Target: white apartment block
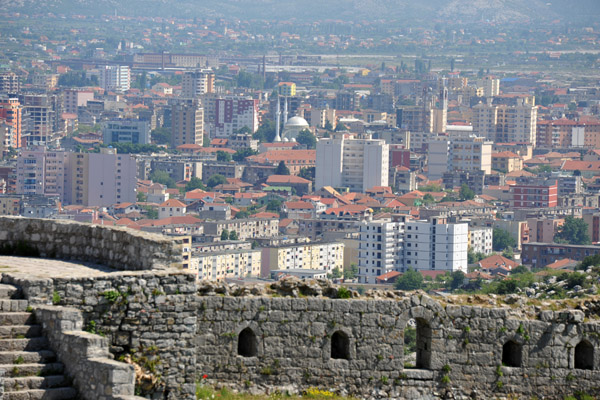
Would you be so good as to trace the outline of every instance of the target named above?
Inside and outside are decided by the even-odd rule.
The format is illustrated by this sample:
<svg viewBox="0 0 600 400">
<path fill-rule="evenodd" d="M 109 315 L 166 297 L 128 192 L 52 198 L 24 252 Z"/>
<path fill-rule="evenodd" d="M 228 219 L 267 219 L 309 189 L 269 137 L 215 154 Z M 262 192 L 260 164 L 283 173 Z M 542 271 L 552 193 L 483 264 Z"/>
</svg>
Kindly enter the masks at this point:
<svg viewBox="0 0 600 400">
<path fill-rule="evenodd" d="M 358 257 L 358 283 L 374 284 L 376 277 L 392 271 L 397 271 L 401 269 L 403 262 L 403 242 L 404 222 L 392 222 L 388 220 L 377 220 L 363 223 L 360 227 L 360 239 Z"/>
<path fill-rule="evenodd" d="M 214 92 L 214 72 L 210 69 L 186 72 L 183 76 L 182 83 L 182 97 L 188 99 L 196 99 L 205 94 Z"/>
<path fill-rule="evenodd" d="M 251 277 L 256 278 L 260 276 L 261 266 L 261 250 L 232 250 L 227 252 L 207 253 L 198 253 L 192 256 L 190 262 L 190 269 L 197 273 L 197 280 L 221 281 L 227 278 L 242 278 Z"/>
<path fill-rule="evenodd" d="M 211 137 L 228 137 L 233 136 L 234 132 L 246 126 L 253 134 L 259 128 L 258 117 L 258 100 L 242 97 L 228 97 L 215 100 L 214 117 L 214 125 L 211 129 Z"/>
<path fill-rule="evenodd" d="M 100 68 L 99 81 L 101 87 L 106 91 L 118 91 L 123 92 L 129 90 L 131 82 L 130 71 L 129 66 L 107 65 Z"/>
<path fill-rule="evenodd" d="M 115 120 L 106 121 L 103 126 L 103 141 L 105 144 L 118 143 L 149 144 L 151 140 L 150 135 L 150 127 L 148 122 L 135 119 L 113 119 Z"/>
<path fill-rule="evenodd" d="M 492 147 L 493 143 L 482 137 L 478 137 L 472 134 L 464 133 L 459 135 L 449 137 L 438 137 L 429 141 L 428 152 L 428 179 L 440 179 L 445 172 L 458 170 L 461 171 L 482 170 L 487 174 L 491 174 L 492 160 Z"/>
<path fill-rule="evenodd" d="M 288 245 L 273 247 L 266 247 L 262 249 L 262 276 L 270 276 L 269 272 L 273 270 L 298 270 L 303 269 L 324 271 L 329 274 L 336 268 L 343 272 L 344 260 L 344 244 L 339 242 L 322 242 L 320 243 L 299 243 Z"/>
<path fill-rule="evenodd" d="M 191 144 L 203 145 L 204 117 L 204 113 L 199 100 L 182 100 L 174 103 L 171 108 L 171 146 L 175 148 L 180 145 Z"/>
<path fill-rule="evenodd" d="M 383 140 L 364 138 L 355 139 L 349 138 L 344 135 L 340 135 L 336 138 L 322 139 L 317 142 L 316 161 L 316 183 L 315 188 L 319 189 L 325 186 L 340 187 L 346 187 L 355 192 L 363 192 L 376 186 L 388 186 L 389 168 L 389 145 Z"/>
<path fill-rule="evenodd" d="M 468 233 L 468 223 L 449 224 L 442 218 L 434 217 L 429 221 L 407 221 L 404 238 L 404 263 L 403 272 L 407 269 L 445 271 L 453 272 L 460 270 L 467 273 Z"/>
<path fill-rule="evenodd" d="M 472 252 L 477 253 L 481 253 L 487 255 L 491 254 L 493 249 L 493 228 L 489 227 L 474 227 L 469 229 L 469 248 Z"/>
<path fill-rule="evenodd" d="M 498 96 L 500 91 L 500 81 L 501 80 L 489 77 L 487 77 L 477 81 L 477 86 L 483 89 L 483 97 L 491 97 Z"/>
</svg>

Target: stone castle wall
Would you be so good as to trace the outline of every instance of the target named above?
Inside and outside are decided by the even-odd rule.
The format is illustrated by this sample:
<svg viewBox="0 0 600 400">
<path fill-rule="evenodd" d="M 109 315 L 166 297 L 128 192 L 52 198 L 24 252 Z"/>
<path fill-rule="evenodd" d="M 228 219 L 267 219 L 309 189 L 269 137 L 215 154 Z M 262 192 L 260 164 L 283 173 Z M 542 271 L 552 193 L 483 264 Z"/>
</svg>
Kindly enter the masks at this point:
<svg viewBox="0 0 600 400">
<path fill-rule="evenodd" d="M 182 264 L 182 239 L 173 238 L 151 233 L 141 232 L 120 227 L 85 224 L 72 221 L 41 219 L 31 219 L 18 217 L 0 216 L 0 246 L 17 246 L 21 243 L 26 243 L 32 248 L 38 251 L 42 257 L 91 262 L 121 270 L 140 270 L 163 269 Z"/>
<path fill-rule="evenodd" d="M 585 322 L 581 311 L 555 312 L 541 311 L 536 320 L 522 320 L 512 317 L 510 309 L 444 305 L 428 297 L 415 295 L 398 300 L 351 300 L 308 298 L 242 298 L 211 296 L 201 297 L 198 313 L 197 371 L 208 376 L 210 381 L 252 390 L 274 387 L 295 391 L 311 387 L 327 388 L 346 393 L 383 398 L 424 399 L 444 398 L 449 393 L 470 398 L 501 398 L 513 394 L 518 396 L 561 399 L 579 390 L 596 395 L 600 394 L 600 323 Z M 417 343 L 419 368 L 404 368 L 404 331 L 410 320 L 416 320 L 418 335 Z M 348 337 L 347 357 L 332 359 L 332 347 L 339 346 L 339 337 Z M 242 333 L 248 327 L 255 336 L 255 354 L 238 355 L 248 349 L 248 330 Z M 593 369 L 582 369 L 581 362 L 589 362 L 590 355 Z"/>
<path fill-rule="evenodd" d="M 195 400 L 196 362 L 196 323 L 197 303 L 195 275 L 171 270 L 167 271 L 116 273 L 100 277 L 78 278 L 33 279 L 3 274 L 2 282 L 20 287 L 34 309 L 41 305 L 51 303 L 75 308 L 81 311 L 84 319 L 83 326 L 85 330 L 105 336 L 110 346 L 110 351 L 116 360 L 139 364 L 147 378 L 137 381 L 138 394 L 158 399 L 181 400 Z"/>
</svg>

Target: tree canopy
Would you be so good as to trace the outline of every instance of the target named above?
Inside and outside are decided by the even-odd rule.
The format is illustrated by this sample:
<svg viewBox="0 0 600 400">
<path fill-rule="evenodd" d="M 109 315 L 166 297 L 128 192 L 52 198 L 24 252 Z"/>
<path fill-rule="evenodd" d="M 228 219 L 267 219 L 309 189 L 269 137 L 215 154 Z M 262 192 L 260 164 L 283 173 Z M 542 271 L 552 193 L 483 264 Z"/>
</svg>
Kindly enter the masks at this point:
<svg viewBox="0 0 600 400">
<path fill-rule="evenodd" d="M 232 156 L 233 160 L 239 162 L 243 161 L 248 157 L 257 154 L 257 151 L 253 150 L 250 148 L 244 148 L 239 150 Z"/>
<path fill-rule="evenodd" d="M 216 175 L 212 175 L 207 181 L 206 184 L 209 188 L 213 188 L 218 185 L 227 183 L 227 179 L 222 175 L 218 174 L 214 174 Z"/>
<path fill-rule="evenodd" d="M 309 130 L 305 129 L 300 132 L 296 138 L 297 143 L 301 144 L 307 147 L 307 149 L 315 149 L 316 147 L 316 142 L 317 144 L 316 138 Z"/>
<path fill-rule="evenodd" d="M 216 151 L 217 161 L 222 162 L 229 162 L 233 159 L 232 158 L 231 154 L 221 150 Z"/>
<path fill-rule="evenodd" d="M 264 119 L 257 131 L 253 134 L 253 138 L 262 142 L 273 142 L 276 134 L 276 126 L 274 121 L 269 119 Z"/>
<path fill-rule="evenodd" d="M 588 225 L 582 218 L 575 218 L 572 216 L 566 216 L 564 223 L 559 229 L 554 239 L 556 243 L 566 243 L 576 245 L 586 245 L 591 243 L 588 231 Z"/>
<path fill-rule="evenodd" d="M 412 269 L 408 269 L 404 274 L 397 279 L 395 286 L 396 289 L 401 290 L 415 290 L 423 288 L 423 277 L 421 273 L 417 271 Z"/>
<path fill-rule="evenodd" d="M 512 248 L 516 247 L 517 243 L 515 239 L 505 230 L 498 228 L 494 228 L 493 233 L 493 247 L 494 251 L 502 251 L 510 247 Z"/>
<path fill-rule="evenodd" d="M 155 183 L 159 183 L 165 185 L 169 188 L 173 188 L 177 185 L 176 184 L 173 178 L 172 179 L 168 172 L 161 170 L 155 170 L 157 171 L 153 171 L 150 175 L 150 179 Z"/>
<path fill-rule="evenodd" d="M 467 186 L 469 185 L 463 184 L 460 189 L 460 199 L 463 200 L 470 200 L 474 199 L 476 193 Z"/>
<path fill-rule="evenodd" d="M 194 177 L 190 179 L 190 181 L 186 184 L 185 188 L 186 192 L 189 191 L 197 189 L 206 190 L 206 188 L 201 179 L 197 177 Z"/>
<path fill-rule="evenodd" d="M 290 171 L 288 167 L 286 166 L 284 161 L 280 161 L 280 162 L 275 171 L 275 174 L 278 175 L 290 175 Z"/>
</svg>

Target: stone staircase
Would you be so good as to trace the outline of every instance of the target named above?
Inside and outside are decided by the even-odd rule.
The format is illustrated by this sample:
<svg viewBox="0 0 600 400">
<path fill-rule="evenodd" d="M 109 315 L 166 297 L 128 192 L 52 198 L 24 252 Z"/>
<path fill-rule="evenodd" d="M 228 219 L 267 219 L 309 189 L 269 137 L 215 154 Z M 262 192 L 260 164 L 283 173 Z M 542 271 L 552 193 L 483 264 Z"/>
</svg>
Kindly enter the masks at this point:
<svg viewBox="0 0 600 400">
<path fill-rule="evenodd" d="M 71 381 L 63 374 L 64 365 L 57 361 L 55 353 L 50 350 L 47 338 L 43 334 L 41 326 L 36 324 L 34 315 L 28 307 L 28 301 L 23 299 L 20 290 L 13 286 L 0 284 L 0 370 L 5 370 L 3 400 L 68 400 L 77 398 L 77 391 L 71 387 Z"/>
</svg>

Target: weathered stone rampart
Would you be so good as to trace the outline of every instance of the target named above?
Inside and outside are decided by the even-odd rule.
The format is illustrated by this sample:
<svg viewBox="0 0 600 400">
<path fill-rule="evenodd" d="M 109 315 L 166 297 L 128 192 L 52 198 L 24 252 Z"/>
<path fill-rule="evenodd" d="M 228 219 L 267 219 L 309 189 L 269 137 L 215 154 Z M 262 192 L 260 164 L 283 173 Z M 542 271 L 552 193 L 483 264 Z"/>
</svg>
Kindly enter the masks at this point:
<svg viewBox="0 0 600 400">
<path fill-rule="evenodd" d="M 171 270 L 167 271 L 123 272 L 100 277 L 36 279 L 3 273 L 2 282 L 20 287 L 35 309 L 41 305 L 53 302 L 57 305 L 77 308 L 83 313 L 85 331 L 106 336 L 114 359 L 137 364 L 140 369 L 136 386 L 140 395 L 169 399 L 194 399 L 196 375 L 196 348 L 195 344 L 197 303 L 195 275 Z M 67 366 L 74 364 L 69 359 L 64 361 Z"/>
<path fill-rule="evenodd" d="M 201 297 L 198 314 L 197 371 L 207 375 L 214 382 L 253 390 L 275 387 L 297 391 L 314 385 L 347 393 L 384 398 L 411 399 L 431 399 L 444 398 L 449 394 L 471 398 L 502 398 L 512 394 L 525 399 L 535 395 L 539 398 L 561 399 L 578 391 L 600 395 L 599 370 L 600 323 L 586 322 L 582 311 L 540 311 L 535 320 L 514 318 L 511 308 L 445 305 L 424 295 L 415 295 L 396 300 L 351 300 L 312 298 L 243 298 L 212 296 Z M 416 321 L 417 337 L 417 368 L 405 368 L 404 332 L 410 320 Z"/>
<path fill-rule="evenodd" d="M 163 269 L 182 264 L 182 245 L 181 240 L 156 234 L 136 231 L 120 227 L 85 224 L 71 221 L 40 219 L 32 219 L 17 217 L 1 216 L 0 221 L 0 246 L 17 246 L 21 243 L 26 243 L 32 248 L 38 251 L 42 257 L 91 262 L 121 270 L 140 270 Z"/>
</svg>

